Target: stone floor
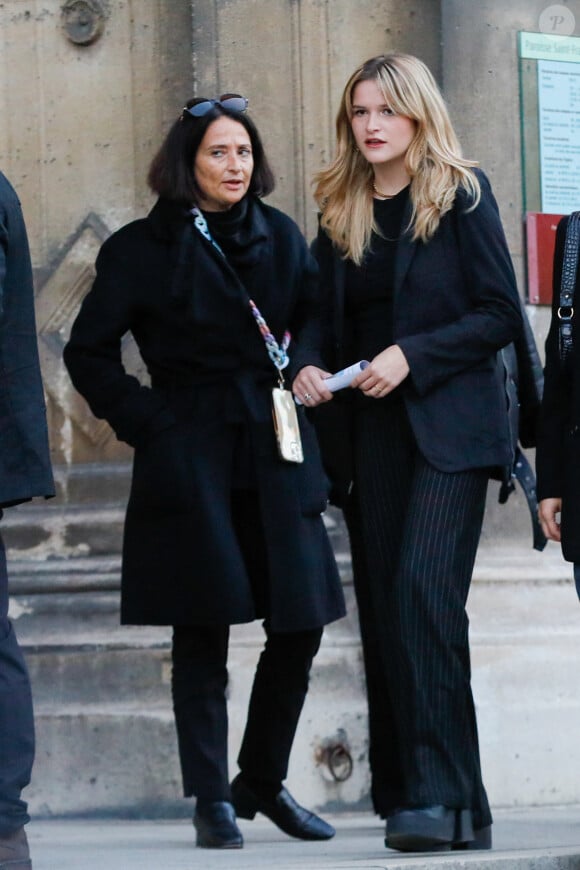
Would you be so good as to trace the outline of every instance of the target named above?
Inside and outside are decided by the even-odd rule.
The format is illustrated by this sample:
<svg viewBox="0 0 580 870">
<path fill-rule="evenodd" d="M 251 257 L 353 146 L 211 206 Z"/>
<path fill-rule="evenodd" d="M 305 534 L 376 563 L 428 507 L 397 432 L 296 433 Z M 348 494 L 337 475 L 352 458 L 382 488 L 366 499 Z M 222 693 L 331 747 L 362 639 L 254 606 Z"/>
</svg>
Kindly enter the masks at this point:
<svg viewBox="0 0 580 870">
<path fill-rule="evenodd" d="M 343 814 L 328 817 L 337 828 L 336 838 L 324 843 L 307 843 L 289 839 L 261 816 L 252 822 L 240 821 L 246 846 L 240 851 L 216 851 L 195 849 L 193 829 L 188 821 L 48 820 L 33 822 L 28 828 L 34 870 L 186 870 L 259 870 L 332 870 L 421 870 L 428 867 L 450 870 L 580 870 L 580 806 L 495 810 L 494 849 L 488 852 L 404 855 L 384 848 L 382 824 L 369 814 Z"/>
</svg>

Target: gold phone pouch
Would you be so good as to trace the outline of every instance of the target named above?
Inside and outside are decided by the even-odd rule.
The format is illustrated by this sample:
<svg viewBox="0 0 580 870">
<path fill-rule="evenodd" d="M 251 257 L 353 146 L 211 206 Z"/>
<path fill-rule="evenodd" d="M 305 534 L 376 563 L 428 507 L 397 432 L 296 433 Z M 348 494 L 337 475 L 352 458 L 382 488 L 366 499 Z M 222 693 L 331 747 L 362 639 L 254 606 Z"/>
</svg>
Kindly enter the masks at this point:
<svg viewBox="0 0 580 870">
<path fill-rule="evenodd" d="M 277 387 L 272 389 L 272 405 L 274 425 L 279 455 L 285 461 L 297 463 L 302 463 L 304 459 L 299 426 L 295 402 L 291 391 Z"/>
</svg>

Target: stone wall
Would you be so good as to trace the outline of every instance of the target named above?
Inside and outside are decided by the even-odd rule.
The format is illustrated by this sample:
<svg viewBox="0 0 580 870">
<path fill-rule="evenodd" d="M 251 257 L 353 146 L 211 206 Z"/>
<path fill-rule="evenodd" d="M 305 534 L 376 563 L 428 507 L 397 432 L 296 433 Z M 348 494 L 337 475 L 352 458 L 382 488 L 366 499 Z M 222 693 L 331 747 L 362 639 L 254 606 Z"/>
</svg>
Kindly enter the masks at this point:
<svg viewBox="0 0 580 870">
<path fill-rule="evenodd" d="M 94 420 L 71 387 L 61 362 L 61 351 L 80 301 L 91 283 L 97 247 L 112 230 L 147 211 L 152 201 L 145 184 L 146 166 L 170 122 L 191 92 L 211 96 L 233 89 L 247 95 L 279 180 L 271 201 L 295 217 L 309 239 L 315 234 L 316 212 L 309 188 L 312 174 L 332 157 L 335 113 L 346 78 L 363 59 L 395 48 L 422 56 L 440 80 L 466 154 L 479 160 L 494 184 L 523 296 L 524 278 L 516 32 L 535 29 L 546 3 L 535 0 L 408 0 L 148 0 L 105 0 L 71 4 L 56 0 L 5 0 L 0 6 L 0 165 L 20 192 L 29 229 L 36 280 L 38 325 L 59 496 L 48 504 L 34 503 L 7 512 L 2 527 L 11 559 L 12 614 L 30 661 L 38 722 L 38 759 L 29 796 L 34 813 L 181 813 L 180 787 L 169 695 L 169 632 L 118 628 L 120 542 L 132 451 L 117 442 L 106 425 Z M 568 570 L 555 547 L 541 555 L 532 551 L 529 519 L 523 498 L 516 492 L 506 506 L 496 506 L 497 485 L 493 483 L 470 604 L 474 678 L 486 779 L 494 805 L 579 802 L 577 733 L 580 714 L 575 665 L 580 618 Z M 349 617 L 327 630 L 292 759 L 290 784 L 302 801 L 330 809 L 369 807 L 364 684 L 346 536 L 339 513 L 330 510 L 327 519 L 349 601 Z M 261 639 L 258 625 L 235 631 L 231 655 L 232 767 L 244 719 L 249 684 Z M 91 29 L 91 18 L 70 22 L 78 8 L 102 10 L 101 33 L 91 43 L 73 42 L 74 28 Z M 541 346 L 546 311 L 531 311 Z M 138 373 L 143 367 L 129 344 L 127 362 Z M 580 0 L 569 0 L 580 26 Z M 352 773 L 341 780 L 349 759 Z"/>
</svg>

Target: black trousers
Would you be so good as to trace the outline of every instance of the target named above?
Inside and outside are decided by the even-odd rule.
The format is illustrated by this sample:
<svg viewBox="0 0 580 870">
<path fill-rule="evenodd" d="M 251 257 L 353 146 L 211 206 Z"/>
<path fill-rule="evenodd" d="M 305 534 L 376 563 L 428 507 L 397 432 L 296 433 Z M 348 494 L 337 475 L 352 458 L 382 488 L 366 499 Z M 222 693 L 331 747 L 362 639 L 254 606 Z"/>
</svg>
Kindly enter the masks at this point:
<svg viewBox="0 0 580 870">
<path fill-rule="evenodd" d="M 285 780 L 293 741 L 307 691 L 311 667 L 322 637 L 322 628 L 290 633 L 273 633 L 267 621 L 268 570 L 255 492 L 242 490 L 234 493 L 232 499 L 233 517 L 251 582 L 258 613 L 265 616 L 266 643 L 258 661 L 250 699 L 246 725 L 238 760 L 241 771 L 248 779 L 274 786 Z M 227 748 L 228 727 L 227 702 L 229 626 L 174 626 L 172 652 L 172 694 L 183 782 L 184 794 L 210 800 L 230 800 Z"/>
<path fill-rule="evenodd" d="M 430 466 L 418 451 L 402 401 L 386 401 L 357 414 L 355 430 L 355 486 L 346 517 L 351 539 L 354 575 L 364 653 L 369 709 L 369 758 L 372 775 L 372 796 L 375 810 L 385 818 L 397 808 L 440 804 L 470 811 L 475 829 L 491 824 L 491 815 L 481 776 L 476 719 L 470 684 L 471 677 L 466 604 L 484 513 L 488 475 L 484 469 L 447 474 Z"/>
<path fill-rule="evenodd" d="M 21 798 L 21 791 L 29 783 L 34 756 L 34 726 L 31 690 L 27 668 L 12 626 L 8 618 L 8 579 L 4 544 L 0 535 L 0 836 L 6 835 L 29 821 L 26 804 Z"/>
<path fill-rule="evenodd" d="M 227 748 L 228 726 L 226 691 L 228 678 L 226 665 L 229 627 L 196 627 L 180 626 L 173 629 L 173 701 L 179 748 L 184 794 L 210 800 L 230 800 Z M 256 669 L 243 739 L 237 762 L 245 777 L 269 785 L 280 784 L 287 775 L 289 758 L 299 718 L 306 695 L 311 664 L 319 646 L 322 628 L 299 633 L 277 634 L 270 633 L 266 624 L 267 640 Z"/>
</svg>

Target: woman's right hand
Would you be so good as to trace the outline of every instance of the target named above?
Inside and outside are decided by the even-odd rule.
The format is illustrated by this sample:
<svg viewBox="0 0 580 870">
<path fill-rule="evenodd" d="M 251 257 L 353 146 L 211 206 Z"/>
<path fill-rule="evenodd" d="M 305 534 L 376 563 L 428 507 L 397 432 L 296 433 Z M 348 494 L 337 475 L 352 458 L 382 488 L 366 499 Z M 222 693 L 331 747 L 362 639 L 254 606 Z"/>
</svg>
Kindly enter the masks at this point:
<svg viewBox="0 0 580 870">
<path fill-rule="evenodd" d="M 324 386 L 324 379 L 330 376 L 330 373 L 315 366 L 307 365 L 300 369 L 292 385 L 292 391 L 295 397 L 306 407 L 315 407 L 319 404 L 329 401 L 332 397 L 332 393 L 328 388 Z"/>
<path fill-rule="evenodd" d="M 548 539 L 557 542 L 561 542 L 561 530 L 559 521 L 555 517 L 561 512 L 562 502 L 562 498 L 546 498 L 539 501 L 538 511 L 538 515 L 543 532 Z"/>
</svg>

